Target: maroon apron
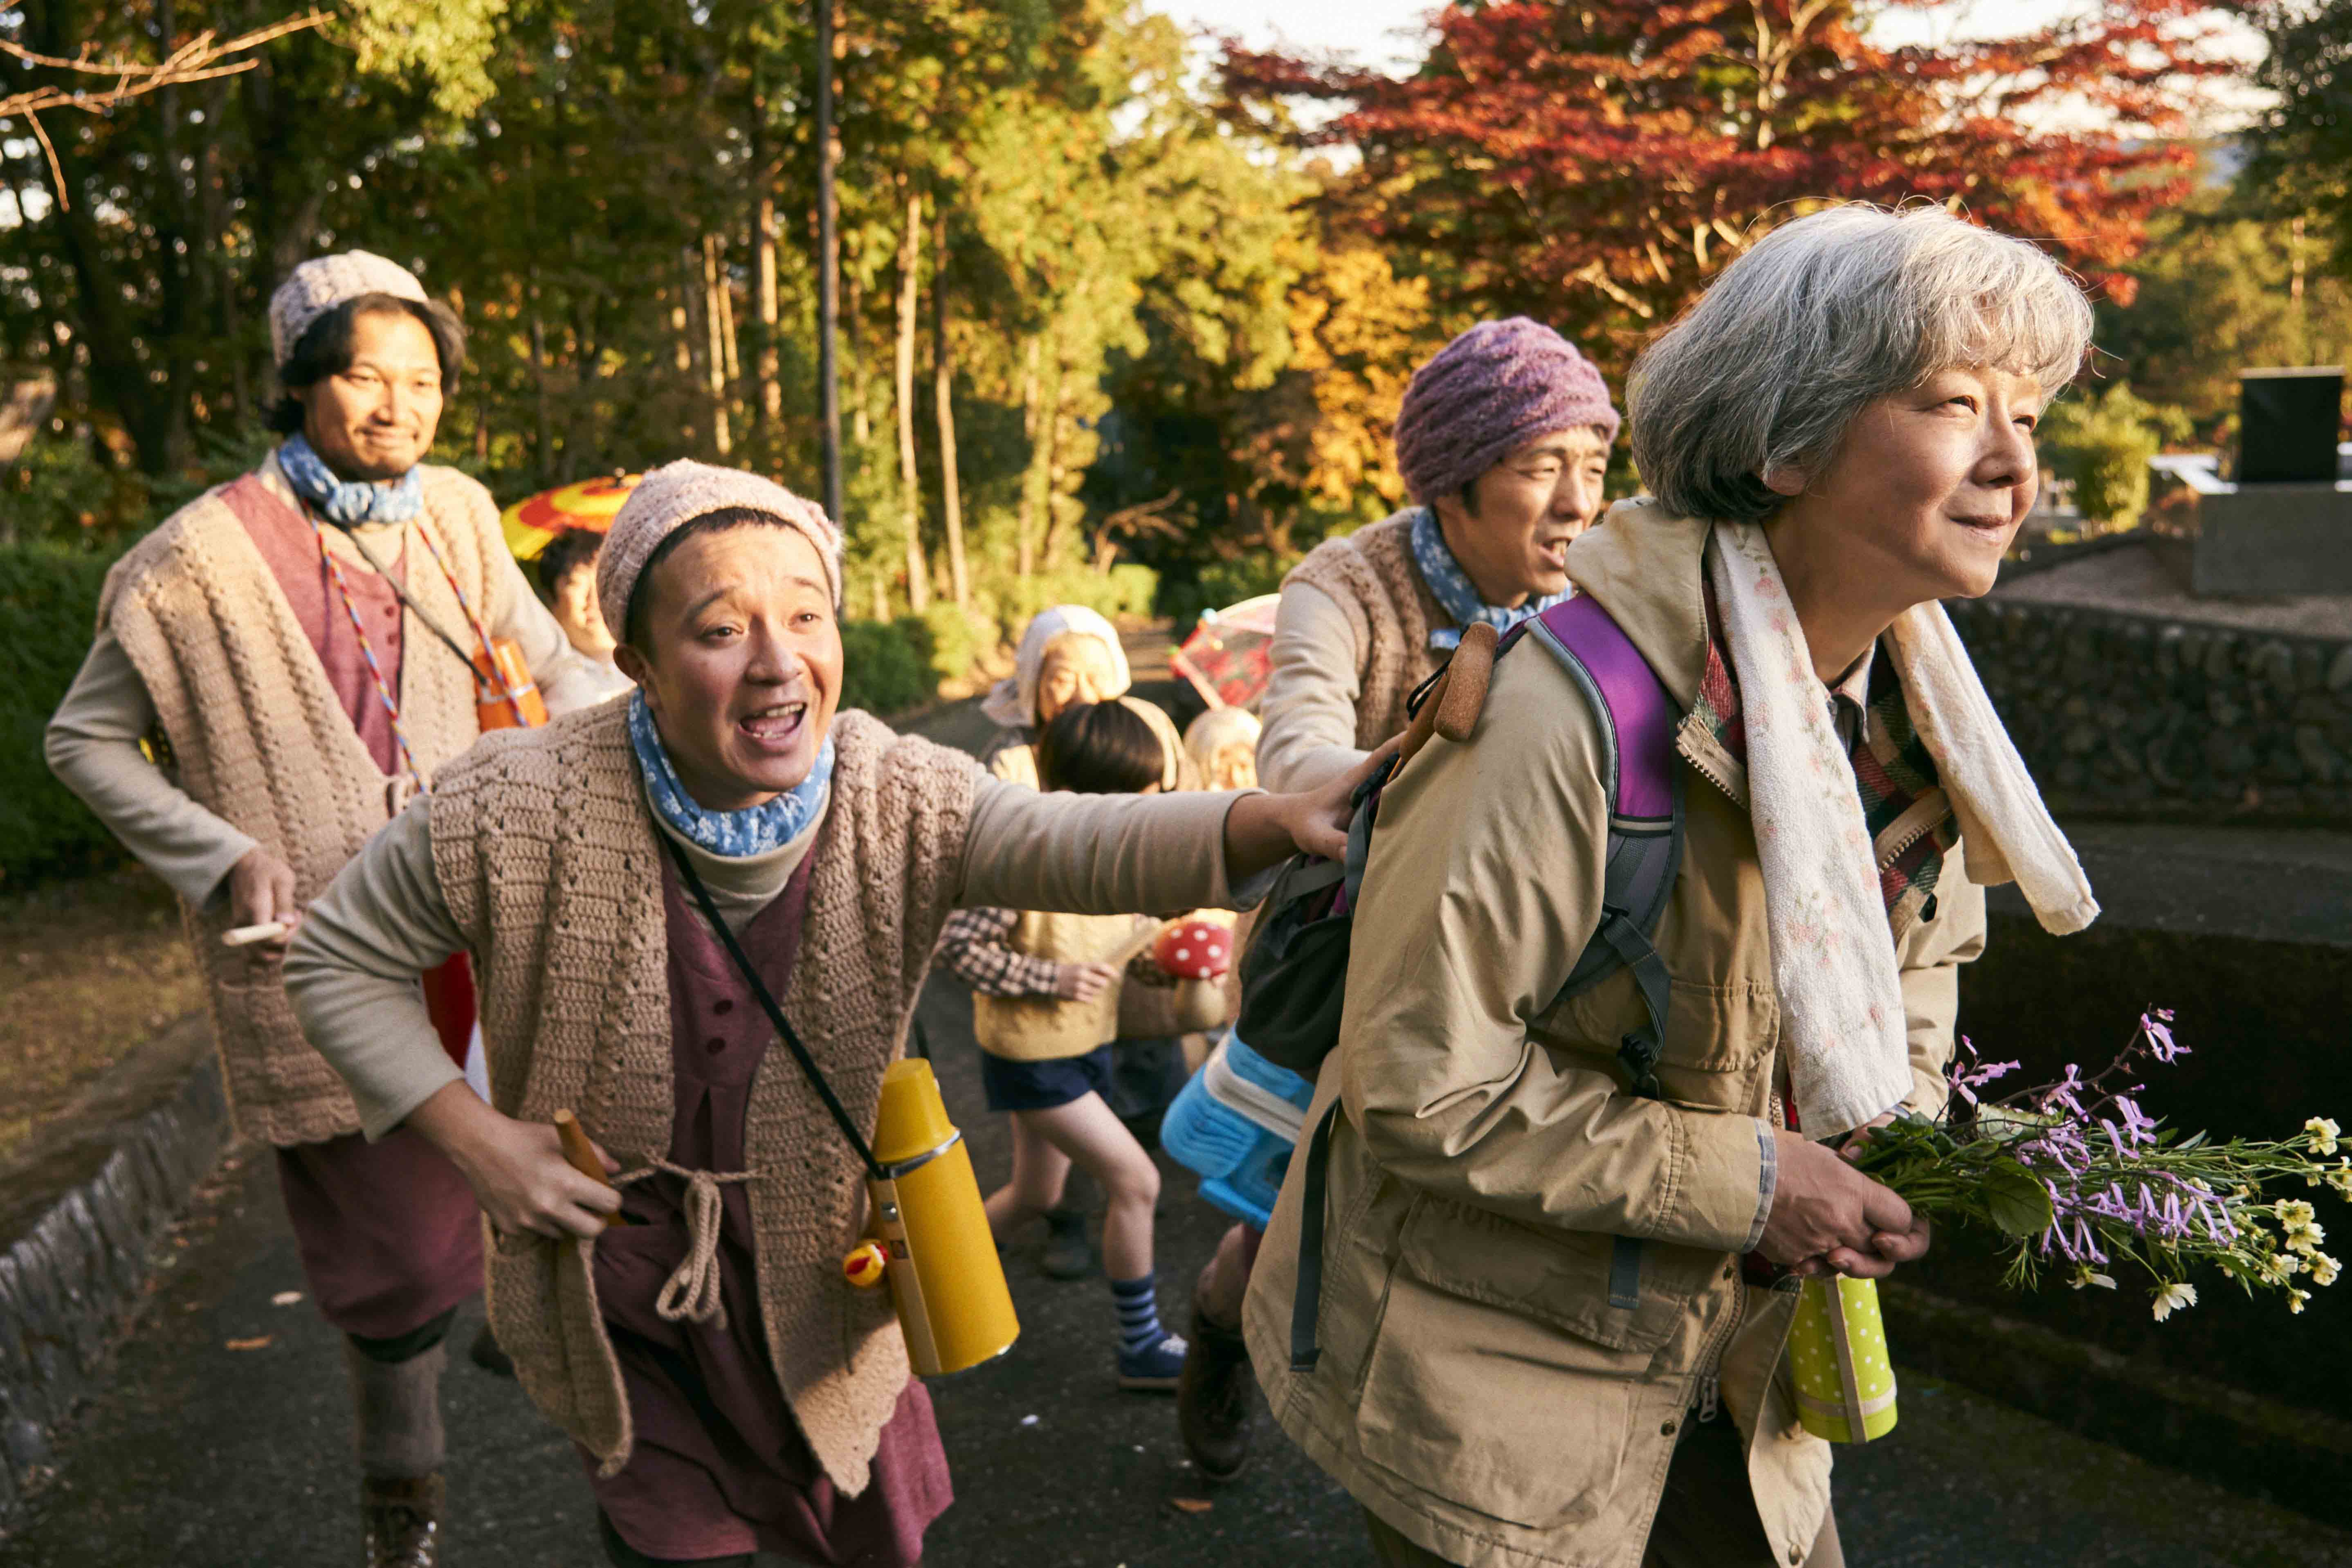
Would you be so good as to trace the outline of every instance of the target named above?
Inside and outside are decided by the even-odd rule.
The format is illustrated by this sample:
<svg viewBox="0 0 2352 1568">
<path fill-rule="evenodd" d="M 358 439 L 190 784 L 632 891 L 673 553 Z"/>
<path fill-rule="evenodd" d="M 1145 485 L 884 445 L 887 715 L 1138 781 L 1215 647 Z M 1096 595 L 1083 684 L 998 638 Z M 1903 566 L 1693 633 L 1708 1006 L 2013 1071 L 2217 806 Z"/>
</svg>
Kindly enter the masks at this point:
<svg viewBox="0 0 2352 1568">
<path fill-rule="evenodd" d="M 346 1333 L 368 1339 L 396 1339 L 415 1331 L 480 1289 L 482 1267 L 479 1214 L 470 1190 L 453 1164 L 418 1133 L 404 1128 L 371 1145 L 359 1133 L 277 1150 L 280 1186 L 311 1292 L 327 1321 Z M 390 717 L 308 521 L 257 477 L 248 474 L 220 492 L 269 568 L 325 670 L 326 678 L 380 771 L 395 776 L 402 769 Z M 402 610 L 391 583 L 371 572 L 346 571 L 343 578 L 386 685 L 397 697 L 403 646 Z M 426 978 L 426 1000 L 444 1047 L 461 1066 L 472 1026 L 473 996 L 469 969 L 461 954 Z M 402 581 L 405 560 L 387 563 L 393 580 Z"/>
<path fill-rule="evenodd" d="M 593 1458 L 582 1451 L 599 1505 L 629 1545 L 652 1558 L 689 1561 L 762 1551 L 813 1563 L 903 1568 L 920 1561 L 924 1531 L 953 1499 L 928 1392 L 910 1378 L 880 1436 L 867 1488 L 855 1499 L 840 1494 L 823 1472 L 795 1421 L 770 1358 L 760 1302 L 749 1193 L 744 1184 L 722 1184 L 723 1222 L 717 1255 L 726 1324 L 664 1321 L 655 1308 L 661 1287 L 689 1251 L 682 1179 L 660 1173 L 625 1187 L 624 1211 L 635 1224 L 604 1230 L 593 1254 L 596 1296 L 617 1358 L 635 1433 L 631 1459 L 616 1476 L 598 1478 Z M 667 863 L 663 865 L 675 1086 L 671 1163 L 688 1171 L 733 1172 L 744 1169 L 746 1117 L 753 1081 L 772 1035 L 765 1015 Z M 783 994 L 800 942 L 812 870 L 821 846 L 802 861 L 783 892 L 743 928 L 739 939 L 773 995 Z"/>
</svg>

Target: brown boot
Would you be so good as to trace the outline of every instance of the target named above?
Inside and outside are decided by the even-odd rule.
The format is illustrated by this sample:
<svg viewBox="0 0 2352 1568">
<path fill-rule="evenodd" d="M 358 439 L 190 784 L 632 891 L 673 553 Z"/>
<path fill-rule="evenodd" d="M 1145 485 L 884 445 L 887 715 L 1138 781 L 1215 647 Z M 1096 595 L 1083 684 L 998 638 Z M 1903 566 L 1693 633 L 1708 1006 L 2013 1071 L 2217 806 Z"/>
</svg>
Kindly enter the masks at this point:
<svg viewBox="0 0 2352 1568">
<path fill-rule="evenodd" d="M 1177 1391 L 1179 1426 L 1182 1443 L 1202 1478 L 1213 1482 L 1231 1481 L 1244 1468 L 1249 1454 L 1255 1412 L 1254 1377 L 1243 1335 L 1211 1320 L 1195 1306 L 1187 1352 Z"/>
<path fill-rule="evenodd" d="M 439 1560 L 440 1523 L 444 1494 L 443 1479 L 437 1471 L 423 1477 L 403 1479 L 367 1479 L 362 1481 L 362 1506 L 366 1568 L 435 1568 Z"/>
</svg>

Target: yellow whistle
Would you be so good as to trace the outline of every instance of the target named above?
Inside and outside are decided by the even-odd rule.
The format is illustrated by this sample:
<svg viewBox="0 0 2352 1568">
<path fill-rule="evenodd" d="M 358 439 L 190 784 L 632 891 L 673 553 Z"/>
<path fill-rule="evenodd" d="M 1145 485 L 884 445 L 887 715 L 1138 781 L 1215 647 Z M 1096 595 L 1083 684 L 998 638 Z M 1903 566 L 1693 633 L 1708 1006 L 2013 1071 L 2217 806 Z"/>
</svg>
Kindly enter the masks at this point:
<svg viewBox="0 0 2352 1568">
<path fill-rule="evenodd" d="M 918 1058 L 895 1062 L 885 1071 L 872 1148 L 884 1175 L 868 1181 L 876 1238 L 852 1250 L 842 1265 L 848 1282 L 866 1289 L 887 1277 L 914 1370 L 922 1376 L 957 1373 L 1004 1353 L 1018 1337 L 1019 1327 L 962 1134 L 949 1121 L 930 1065 Z"/>
</svg>

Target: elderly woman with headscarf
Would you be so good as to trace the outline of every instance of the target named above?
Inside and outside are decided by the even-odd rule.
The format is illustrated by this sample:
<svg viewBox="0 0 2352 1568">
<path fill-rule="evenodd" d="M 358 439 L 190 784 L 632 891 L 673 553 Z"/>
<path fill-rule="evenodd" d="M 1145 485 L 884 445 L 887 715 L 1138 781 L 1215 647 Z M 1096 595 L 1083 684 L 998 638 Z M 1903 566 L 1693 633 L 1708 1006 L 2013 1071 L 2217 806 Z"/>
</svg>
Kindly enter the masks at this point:
<svg viewBox="0 0 2352 1568">
<path fill-rule="evenodd" d="M 839 1265 L 866 1222 L 861 1165 L 810 1082 L 771 1052 L 766 999 L 779 999 L 845 1110 L 871 1134 L 883 1070 L 898 1054 L 938 931 L 953 906 L 974 901 L 1100 914 L 1223 902 L 1295 847 L 1335 850 L 1345 816 L 1344 784 L 1318 795 L 1047 796 L 992 779 L 968 758 L 841 711 L 840 535 L 818 508 L 762 479 L 691 462 L 650 474 L 616 517 L 598 567 L 599 597 L 633 696 L 478 745 L 380 834 L 315 902 L 287 962 L 287 989 L 310 1040 L 349 1083 L 369 1137 L 409 1127 L 445 1152 L 473 1188 L 493 1229 L 488 1310 L 528 1395 L 578 1444 L 591 1471 L 607 1555 L 616 1563 L 747 1563 L 756 1549 L 812 1562 L 908 1565 L 950 1494 L 937 1432 L 886 1294 L 852 1289 Z M 477 960 L 492 1093 L 486 1105 L 441 1052 L 414 988 L 416 974 L 462 950 Z M 551 1119 L 569 1108 L 614 1161 L 622 1193 L 567 1164 Z"/>
<path fill-rule="evenodd" d="M 1382 1563 L 1496 1568 L 1609 1562 L 1735 1568 L 1841 1563 L 1826 1445 L 1801 1429 L 1780 1364 L 1801 1275 L 1880 1276 L 1925 1252 L 1928 1235 L 1900 1198 L 1843 1161 L 1830 1142 L 1898 1112 L 1942 1106 L 1960 967 L 1982 949 L 1985 883 L 2015 879 L 2047 928 L 2079 930 L 2097 908 L 1936 601 L 1985 593 L 2037 487 L 2033 426 L 2081 363 L 2092 320 L 2082 292 L 2042 252 L 1929 207 L 1896 214 L 1849 205 L 1790 222 L 1748 250 L 1640 362 L 1630 406 L 1636 464 L 1656 500 L 1622 505 L 1566 553 L 1580 600 L 1537 624 L 1605 614 L 1651 673 L 1683 821 L 1682 856 L 1650 940 L 1670 979 L 1661 1056 L 1637 1081 L 1619 1046 L 1649 1026 L 1633 972 L 1563 998 L 1570 972 L 1601 922 L 1612 744 L 1564 655 L 1533 634 L 1507 647 L 1474 733 L 1427 746 L 1387 786 L 1358 906 L 1340 1041 L 1323 1069 L 1309 1121 L 1328 1124 L 1328 1237 L 1311 1324 L 1319 1356 L 1293 1354 L 1310 1160 L 1295 1161 L 1252 1282 L 1245 1331 L 1280 1425 L 1362 1503 Z"/>
<path fill-rule="evenodd" d="M 1034 749 L 1037 734 L 1064 707 L 1117 700 L 1145 721 L 1161 739 L 1167 758 L 1163 789 L 1197 787 L 1198 780 L 1171 720 L 1156 705 L 1130 696 L 1132 677 L 1118 632 L 1102 615 L 1081 605 L 1062 605 L 1041 611 L 1030 620 L 1017 647 L 1014 675 L 995 683 L 982 704 L 982 712 L 1001 727 L 982 755 L 982 763 L 997 777 L 1035 788 L 1039 781 Z"/>
</svg>

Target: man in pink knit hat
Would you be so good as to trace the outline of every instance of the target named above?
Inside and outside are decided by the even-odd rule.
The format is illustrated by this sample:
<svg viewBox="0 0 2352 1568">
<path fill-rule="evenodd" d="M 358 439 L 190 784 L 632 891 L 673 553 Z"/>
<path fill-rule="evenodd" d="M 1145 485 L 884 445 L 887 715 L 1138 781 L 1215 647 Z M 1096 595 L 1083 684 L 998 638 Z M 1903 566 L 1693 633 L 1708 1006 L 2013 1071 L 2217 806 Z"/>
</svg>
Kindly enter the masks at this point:
<svg viewBox="0 0 2352 1568">
<path fill-rule="evenodd" d="M 1271 678 L 1260 704 L 1259 778 L 1272 790 L 1303 789 L 1347 772 L 1408 725 L 1407 698 L 1446 660 L 1466 626 L 1484 620 L 1501 631 L 1570 595 L 1566 548 L 1601 513 L 1603 477 L 1621 421 L 1599 370 L 1556 331 L 1523 316 L 1483 322 L 1462 333 L 1419 369 L 1409 384 L 1394 431 L 1399 464 L 1416 505 L 1316 549 L 1284 580 L 1270 653 Z M 1212 1479 L 1230 1479 L 1246 1460 L 1255 1394 L 1239 1320 L 1259 1232 L 1246 1224 L 1232 1227 L 1197 1285 L 1189 1358 L 1179 1393 L 1180 1426 L 1192 1460 Z"/>
<path fill-rule="evenodd" d="M 286 1002 L 280 962 L 306 906 L 378 827 L 478 738 L 482 719 L 474 658 L 492 638 L 513 645 L 553 713 L 597 700 L 607 688 L 530 591 L 504 544 L 493 500 L 472 478 L 424 461 L 464 361 L 464 330 L 407 269 L 383 257 L 352 251 L 302 262 L 273 295 L 268 314 L 282 396 L 266 417 L 282 443 L 255 471 L 197 498 L 159 525 L 110 573 L 92 648 L 46 734 L 48 763 L 131 852 L 182 897 L 208 996 L 232 1119 L 241 1134 L 270 1146 L 312 1300 L 342 1338 L 356 1409 L 365 1559 L 371 1568 L 430 1568 L 439 1552 L 442 1342 L 459 1303 L 482 1289 L 481 1225 L 471 1190 L 447 1158 L 415 1134 L 367 1142 L 349 1092 L 305 1039 Z M 466 1056 L 474 1016 L 471 973 L 457 960 L 425 976 L 424 992 L 454 1071 Z M 142 748 L 150 734 L 167 740 L 168 773 Z"/>
</svg>

